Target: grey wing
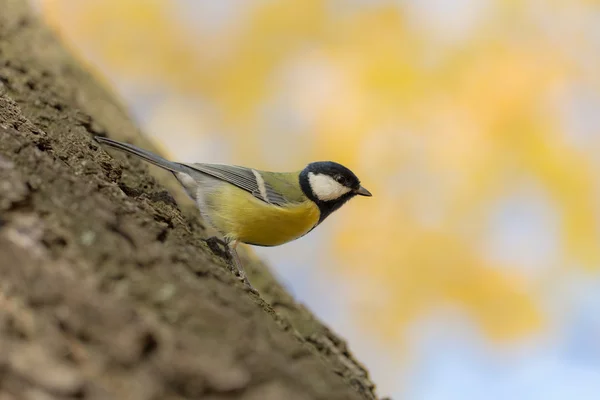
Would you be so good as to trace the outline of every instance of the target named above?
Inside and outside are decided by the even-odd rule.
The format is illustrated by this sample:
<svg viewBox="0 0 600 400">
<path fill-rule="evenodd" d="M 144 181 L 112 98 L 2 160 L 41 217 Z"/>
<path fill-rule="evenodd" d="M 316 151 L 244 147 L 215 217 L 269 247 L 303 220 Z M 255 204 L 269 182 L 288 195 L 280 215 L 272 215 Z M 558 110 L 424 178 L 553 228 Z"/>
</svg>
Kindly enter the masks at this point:
<svg viewBox="0 0 600 400">
<path fill-rule="evenodd" d="M 282 194 L 278 192 L 263 179 L 260 173 L 256 170 L 249 168 L 237 166 L 221 164 L 208 164 L 197 163 L 193 164 L 184 164 L 192 169 L 229 183 L 247 191 L 257 198 L 267 203 L 281 206 L 289 202 Z"/>
</svg>

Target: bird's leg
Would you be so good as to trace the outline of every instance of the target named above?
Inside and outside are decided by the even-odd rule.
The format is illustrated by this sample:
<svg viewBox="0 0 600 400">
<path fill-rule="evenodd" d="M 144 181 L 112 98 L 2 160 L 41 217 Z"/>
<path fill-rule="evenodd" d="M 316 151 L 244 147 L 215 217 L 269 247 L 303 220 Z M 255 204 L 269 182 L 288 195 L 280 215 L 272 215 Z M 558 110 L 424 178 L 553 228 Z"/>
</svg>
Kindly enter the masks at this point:
<svg viewBox="0 0 600 400">
<path fill-rule="evenodd" d="M 252 286 L 247 278 L 236 249 L 239 242 L 237 240 L 227 241 L 227 247 L 232 260 L 233 265 L 237 271 L 240 279 L 252 292 L 257 292 Z"/>
</svg>

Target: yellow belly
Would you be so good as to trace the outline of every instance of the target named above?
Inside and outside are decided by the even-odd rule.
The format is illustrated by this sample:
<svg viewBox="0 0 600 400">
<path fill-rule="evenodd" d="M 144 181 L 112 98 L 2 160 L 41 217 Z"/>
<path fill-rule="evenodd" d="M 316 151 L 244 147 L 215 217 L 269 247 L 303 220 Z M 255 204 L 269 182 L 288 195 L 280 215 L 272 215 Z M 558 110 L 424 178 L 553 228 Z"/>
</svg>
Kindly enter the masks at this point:
<svg viewBox="0 0 600 400">
<path fill-rule="evenodd" d="M 225 184 L 206 196 L 204 206 L 208 208 L 204 212 L 209 217 L 210 221 L 226 238 L 240 241 L 246 243 L 264 246 L 274 246 L 283 244 L 301 237 L 309 231 L 319 222 L 320 212 L 316 204 L 309 200 L 283 207 L 276 206 L 268 204 L 258 199 L 246 191 L 231 185 Z"/>
</svg>

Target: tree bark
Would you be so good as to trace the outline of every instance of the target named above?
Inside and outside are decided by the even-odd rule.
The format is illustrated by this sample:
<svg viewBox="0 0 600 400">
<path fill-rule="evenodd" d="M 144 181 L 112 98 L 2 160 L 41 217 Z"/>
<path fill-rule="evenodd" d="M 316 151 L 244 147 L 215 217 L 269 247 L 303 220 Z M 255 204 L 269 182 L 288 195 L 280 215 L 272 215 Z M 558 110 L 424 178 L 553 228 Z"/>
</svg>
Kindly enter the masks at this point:
<svg viewBox="0 0 600 400">
<path fill-rule="evenodd" d="M 139 160 L 107 152 L 92 140 L 93 135 L 106 135 L 151 149 L 114 95 L 65 50 L 52 32 L 40 21 L 24 0 L 0 0 L 0 399 L 288 399 L 376 399 L 367 371 L 352 357 L 345 343 L 298 303 L 274 279 L 265 266 L 248 252 L 242 253 L 250 278 L 261 296 L 248 292 L 229 270 L 226 261 L 213 253 L 203 241 L 209 234 L 197 212 L 168 173 L 151 170 Z"/>
</svg>

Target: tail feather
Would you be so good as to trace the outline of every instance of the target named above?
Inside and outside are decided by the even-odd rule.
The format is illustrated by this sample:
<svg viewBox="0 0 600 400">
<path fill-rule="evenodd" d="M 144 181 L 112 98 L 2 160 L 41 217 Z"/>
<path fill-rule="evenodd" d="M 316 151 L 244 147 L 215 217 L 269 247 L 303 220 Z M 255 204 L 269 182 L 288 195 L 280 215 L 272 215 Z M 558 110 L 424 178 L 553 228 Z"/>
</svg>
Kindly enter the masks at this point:
<svg viewBox="0 0 600 400">
<path fill-rule="evenodd" d="M 181 164 L 169 161 L 153 153 L 130 144 L 121 142 L 101 136 L 96 136 L 95 140 L 110 147 L 139 157 L 148 162 L 167 170 L 174 172 L 183 172 L 188 173 L 187 168 Z"/>
</svg>

